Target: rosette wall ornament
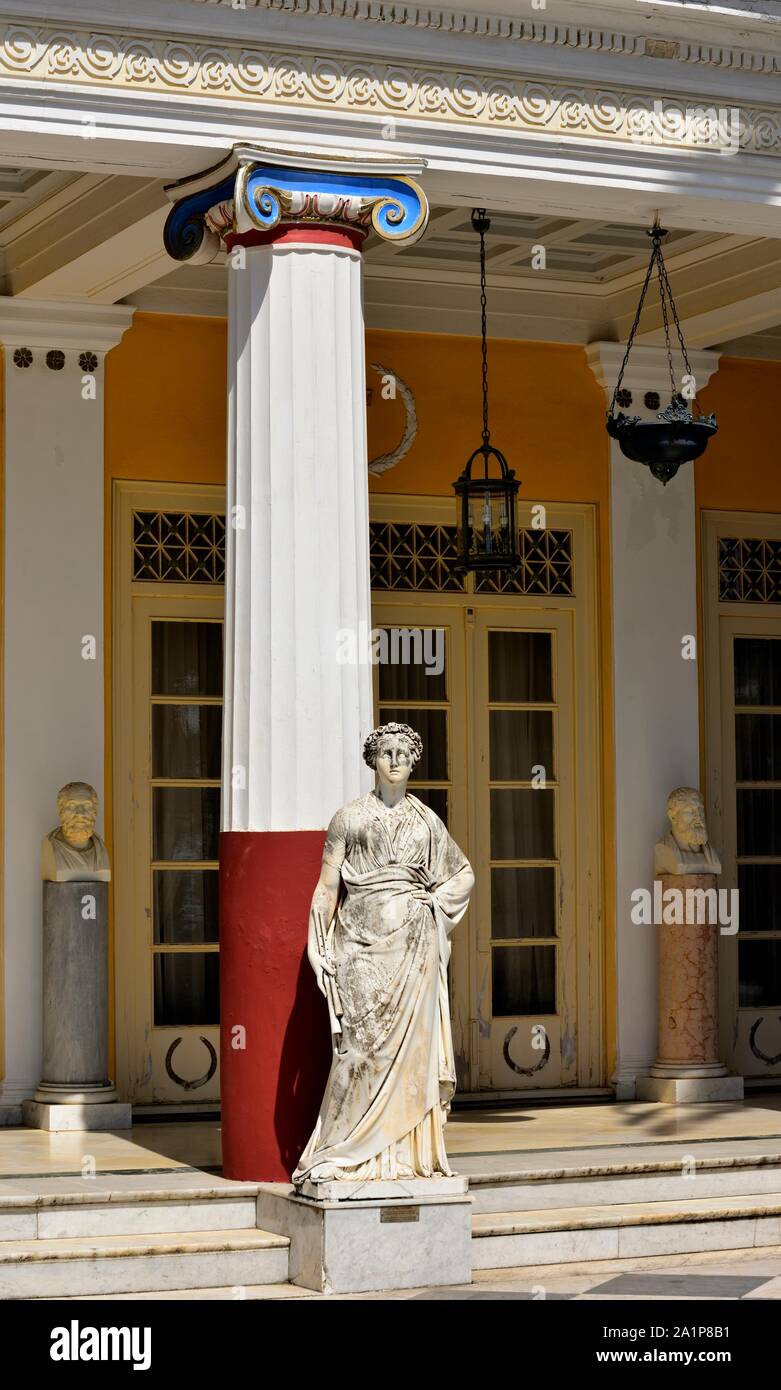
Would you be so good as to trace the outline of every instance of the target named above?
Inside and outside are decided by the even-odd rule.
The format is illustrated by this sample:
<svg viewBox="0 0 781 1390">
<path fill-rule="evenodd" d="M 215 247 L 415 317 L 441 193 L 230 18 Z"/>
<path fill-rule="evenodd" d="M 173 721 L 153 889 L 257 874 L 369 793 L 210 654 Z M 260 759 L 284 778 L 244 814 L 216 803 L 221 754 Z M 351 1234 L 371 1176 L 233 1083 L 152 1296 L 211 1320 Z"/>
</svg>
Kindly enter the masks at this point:
<svg viewBox="0 0 781 1390">
<path fill-rule="evenodd" d="M 607 432 L 618 444 L 624 456 L 646 466 L 664 486 L 677 472 L 681 465 L 694 460 L 703 454 L 711 437 L 717 432 L 716 415 L 702 416 L 696 396 L 696 381 L 692 371 L 662 253 L 662 240 L 668 234 L 657 223 L 647 233 L 652 241 L 652 250 L 634 321 L 607 415 Z M 637 416 L 627 416 L 616 407 L 650 283 L 657 271 L 670 383 L 670 403 L 658 413 L 655 420 L 644 420 Z M 675 329 L 685 370 L 679 387 L 676 383 L 670 333 L 670 319 Z"/>
<path fill-rule="evenodd" d="M 184 180 L 166 190 L 175 203 L 164 227 L 164 248 L 173 259 L 196 264 L 213 261 L 221 249 L 277 243 L 286 232 L 295 232 L 298 244 L 307 239 L 307 232 L 328 225 L 336 243 L 360 250 L 367 234 L 372 230 L 381 238 L 399 245 L 411 245 L 424 233 L 428 219 L 428 203 L 421 189 L 403 170 L 420 168 L 420 161 L 396 160 L 399 172 L 387 172 L 388 157 L 382 159 L 382 172 L 371 158 L 340 162 L 337 155 L 307 150 L 298 155 L 239 145 L 225 161 L 198 178 Z M 317 232 L 317 242 L 322 244 L 322 231 Z"/>
</svg>

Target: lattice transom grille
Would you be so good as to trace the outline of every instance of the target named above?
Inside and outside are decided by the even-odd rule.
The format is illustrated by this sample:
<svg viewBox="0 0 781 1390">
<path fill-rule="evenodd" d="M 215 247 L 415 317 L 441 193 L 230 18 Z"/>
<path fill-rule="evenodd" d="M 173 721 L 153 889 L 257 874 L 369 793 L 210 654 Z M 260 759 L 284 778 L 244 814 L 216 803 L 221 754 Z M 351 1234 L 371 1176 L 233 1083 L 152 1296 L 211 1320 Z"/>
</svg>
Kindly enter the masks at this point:
<svg viewBox="0 0 781 1390">
<path fill-rule="evenodd" d="M 719 599 L 723 601 L 765 603 L 781 603 L 781 540 L 742 537 L 738 538 L 722 537 L 718 540 L 719 554 Z"/>
<path fill-rule="evenodd" d="M 457 556 L 455 527 L 429 524 L 375 522 L 370 524 L 370 558 L 372 587 L 377 589 L 439 591 L 464 591 L 464 577 L 456 573 L 454 568 Z"/>
<path fill-rule="evenodd" d="M 465 577 L 456 571 L 457 551 L 457 527 L 411 523 L 376 522 L 371 524 L 371 584 L 376 590 L 465 591 Z M 573 596 L 574 590 L 572 532 L 568 530 L 522 528 L 519 532 L 520 569 L 513 575 L 489 572 L 475 576 L 475 592 L 513 593 L 522 595 Z"/>
<path fill-rule="evenodd" d="M 521 528 L 519 532 L 520 567 L 515 573 L 489 572 L 476 576 L 475 592 L 495 592 L 527 595 L 572 596 L 574 592 L 572 534 L 571 530 Z"/>
<path fill-rule="evenodd" d="M 180 512 L 134 511 L 133 516 L 133 579 L 137 581 L 222 584 L 225 576 L 225 517 L 219 514 Z"/>
</svg>

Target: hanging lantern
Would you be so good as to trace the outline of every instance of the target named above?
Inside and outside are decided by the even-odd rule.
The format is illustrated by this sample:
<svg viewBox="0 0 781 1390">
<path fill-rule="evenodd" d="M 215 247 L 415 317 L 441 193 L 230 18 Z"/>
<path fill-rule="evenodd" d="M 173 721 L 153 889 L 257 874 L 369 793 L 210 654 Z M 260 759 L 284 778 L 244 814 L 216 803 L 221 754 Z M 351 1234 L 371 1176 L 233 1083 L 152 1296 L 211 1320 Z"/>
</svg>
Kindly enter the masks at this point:
<svg viewBox="0 0 781 1390">
<path fill-rule="evenodd" d="M 482 442 L 472 454 L 459 478 L 453 485 L 458 501 L 458 570 L 514 571 L 520 566 L 515 515 L 515 500 L 519 485 L 503 454 L 491 444 L 488 405 L 485 237 L 491 223 L 484 209 L 473 209 L 472 224 L 480 239 L 480 263 L 483 419 Z"/>
<path fill-rule="evenodd" d="M 716 416 L 701 416 L 696 395 L 696 383 L 689 361 L 663 257 L 661 243 L 667 232 L 656 223 L 648 233 L 652 241 L 652 250 L 635 317 L 607 416 L 607 433 L 617 441 L 624 456 L 648 467 L 653 475 L 665 485 L 677 472 L 680 466 L 702 455 L 710 439 L 717 431 Z M 670 404 L 656 416 L 656 421 L 614 413 L 624 374 L 635 338 L 646 295 L 655 268 L 658 276 L 671 390 Z M 670 317 L 674 323 L 685 370 L 681 391 L 676 386 L 670 337 Z"/>
</svg>

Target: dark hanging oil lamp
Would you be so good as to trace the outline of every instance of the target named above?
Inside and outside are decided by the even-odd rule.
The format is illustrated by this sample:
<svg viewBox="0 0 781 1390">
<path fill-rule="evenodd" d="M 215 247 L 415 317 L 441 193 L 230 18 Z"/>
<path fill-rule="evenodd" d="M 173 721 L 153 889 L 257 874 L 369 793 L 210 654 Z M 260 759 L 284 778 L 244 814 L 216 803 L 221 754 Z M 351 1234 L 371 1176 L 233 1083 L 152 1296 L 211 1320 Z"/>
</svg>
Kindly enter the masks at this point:
<svg viewBox="0 0 781 1390">
<path fill-rule="evenodd" d="M 652 250 L 635 317 L 607 416 L 607 433 L 618 442 L 625 457 L 648 466 L 652 474 L 665 485 L 677 472 L 680 466 L 702 455 L 710 439 L 717 431 L 716 415 L 702 416 L 696 396 L 696 388 L 662 253 L 662 241 L 668 232 L 657 224 L 647 233 L 652 239 Z M 658 278 L 671 390 L 670 404 L 656 416 L 656 421 L 614 412 L 639 323 L 646 295 L 655 269 Z M 683 393 L 676 386 L 670 337 L 670 318 L 675 327 L 686 374 Z"/>
<path fill-rule="evenodd" d="M 458 501 L 458 569 L 477 571 L 514 571 L 520 566 L 515 515 L 515 500 L 519 485 L 503 454 L 491 444 L 488 405 L 485 236 L 491 225 L 484 209 L 473 209 L 472 224 L 480 239 L 480 263 L 483 420 L 482 442 L 472 454 L 459 478 L 453 485 Z"/>
</svg>

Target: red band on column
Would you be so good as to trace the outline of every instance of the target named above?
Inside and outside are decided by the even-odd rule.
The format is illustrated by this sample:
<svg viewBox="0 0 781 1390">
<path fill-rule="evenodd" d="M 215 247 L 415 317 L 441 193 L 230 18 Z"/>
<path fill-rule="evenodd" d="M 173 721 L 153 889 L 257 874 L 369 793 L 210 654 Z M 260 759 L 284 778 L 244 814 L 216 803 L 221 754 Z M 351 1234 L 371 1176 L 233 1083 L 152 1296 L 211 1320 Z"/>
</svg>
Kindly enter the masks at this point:
<svg viewBox="0 0 781 1390">
<path fill-rule="evenodd" d="M 361 249 L 368 230 L 361 227 L 339 227 L 331 225 L 304 223 L 297 224 L 292 223 L 265 231 L 254 229 L 241 233 L 228 233 L 224 239 L 226 248 L 229 252 L 236 245 L 248 247 L 274 244 L 280 245 L 290 242 L 338 247 L 344 249 Z"/>
<path fill-rule="evenodd" d="M 222 1123 L 223 1173 L 230 1180 L 287 1181 L 314 1127 L 330 1064 L 331 1046 L 327 1009 L 306 956 L 309 904 L 320 870 L 325 831 L 293 832 L 223 832 L 220 839 L 220 941 Z"/>
</svg>

